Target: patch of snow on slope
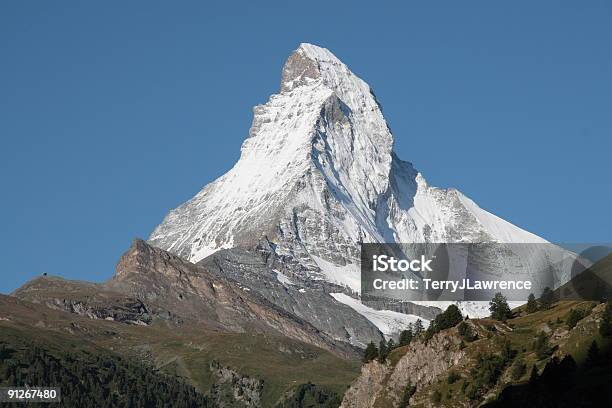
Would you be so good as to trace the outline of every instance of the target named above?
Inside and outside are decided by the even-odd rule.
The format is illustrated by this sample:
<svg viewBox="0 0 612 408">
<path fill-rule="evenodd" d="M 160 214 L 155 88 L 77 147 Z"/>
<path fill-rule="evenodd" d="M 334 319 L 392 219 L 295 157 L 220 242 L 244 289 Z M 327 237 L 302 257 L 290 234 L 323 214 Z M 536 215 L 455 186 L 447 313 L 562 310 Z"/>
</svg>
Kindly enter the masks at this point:
<svg viewBox="0 0 612 408">
<path fill-rule="evenodd" d="M 547 243 L 546 240 L 534 234 L 524 230 L 481 208 L 472 200 L 463 194 L 458 194 L 458 198 L 468 211 L 472 213 L 480 224 L 490 233 L 495 237 L 502 242 L 513 243 Z"/>
<path fill-rule="evenodd" d="M 275 269 L 276 270 L 272 270 L 275 272 L 277 280 L 282 284 L 285 286 L 290 285 L 294 285 L 294 282 L 288 277 L 281 272 Z"/>
<path fill-rule="evenodd" d="M 334 264 L 316 256 L 311 256 L 312 258 L 321 270 L 327 281 L 347 287 L 354 291 L 359 293 L 361 289 L 361 271 L 359 265 L 355 264 L 349 264 L 342 266 Z"/>
<path fill-rule="evenodd" d="M 429 321 L 414 315 L 405 314 L 393 311 L 385 310 L 376 310 L 367 306 L 362 304 L 359 300 L 353 298 L 343 293 L 329 293 L 333 298 L 339 302 L 347 305 L 373 323 L 383 334 L 387 339 L 407 328 L 410 323 L 414 323 L 419 319 L 423 321 L 423 325 L 427 328 Z"/>
<path fill-rule="evenodd" d="M 464 317 L 468 316 L 471 318 L 481 318 L 488 317 L 492 314 L 489 309 L 489 302 L 485 301 L 411 301 L 413 303 L 425 306 L 437 307 L 443 311 L 452 304 L 456 305 L 459 309 Z M 518 307 L 526 302 L 512 302 L 508 302 L 511 309 Z"/>
</svg>

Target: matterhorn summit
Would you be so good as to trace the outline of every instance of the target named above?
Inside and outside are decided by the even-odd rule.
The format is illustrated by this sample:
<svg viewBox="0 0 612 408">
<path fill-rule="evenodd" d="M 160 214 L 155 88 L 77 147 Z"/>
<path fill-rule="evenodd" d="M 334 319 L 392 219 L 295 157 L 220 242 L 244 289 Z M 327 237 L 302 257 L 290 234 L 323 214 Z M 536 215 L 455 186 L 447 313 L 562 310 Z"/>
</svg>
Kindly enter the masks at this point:
<svg viewBox="0 0 612 408">
<path fill-rule="evenodd" d="M 546 241 L 505 221 L 481 208 L 457 190 L 431 187 L 411 163 L 399 159 L 393 151 L 393 137 L 372 89 L 327 49 L 310 44 L 302 44 L 290 56 L 283 67 L 280 92 L 271 96 L 267 104 L 255 106 L 252 126 L 242 146 L 240 159 L 230 171 L 205 187 L 189 201 L 171 211 L 150 236 L 149 242 L 192 262 L 197 262 L 222 249 L 238 247 L 255 248 L 263 242 L 279 256 L 292 262 L 303 278 L 327 281 L 359 290 L 359 244 L 363 242 L 468 242 L 537 243 Z"/>
</svg>

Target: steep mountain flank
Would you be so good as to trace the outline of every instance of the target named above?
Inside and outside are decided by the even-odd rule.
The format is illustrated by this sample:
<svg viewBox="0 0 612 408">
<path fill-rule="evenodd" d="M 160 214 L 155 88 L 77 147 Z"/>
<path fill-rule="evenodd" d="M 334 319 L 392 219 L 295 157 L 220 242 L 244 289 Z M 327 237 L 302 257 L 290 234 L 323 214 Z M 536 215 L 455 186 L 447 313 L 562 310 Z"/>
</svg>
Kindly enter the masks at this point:
<svg viewBox="0 0 612 408">
<path fill-rule="evenodd" d="M 600 393 L 604 378 L 588 383 L 581 379 L 596 375 L 589 364 L 595 364 L 597 375 L 604 375 L 608 382 L 612 374 L 612 359 L 606 354 L 612 341 L 611 337 L 602 337 L 599 330 L 606 305 L 592 302 L 560 302 L 548 309 L 529 314 L 522 308 L 515 311 L 516 317 L 504 323 L 488 319 L 471 319 L 458 326 L 443 331 L 428 339 L 424 335 L 406 346 L 395 348 L 383 362 L 375 360 L 365 364 L 360 375 L 346 392 L 341 406 L 346 408 L 369 407 L 404 407 L 408 406 L 433 407 L 476 407 L 486 402 L 494 406 L 510 406 L 520 400 L 521 406 L 573 406 L 568 401 L 575 403 L 581 399 L 589 401 L 586 406 L 607 406 L 591 404 L 601 401 L 612 401 L 612 395 L 608 392 Z M 554 396 L 558 385 L 550 380 L 564 375 L 567 368 L 567 387 L 574 387 L 571 392 L 564 390 L 565 404 Z M 572 327 L 568 326 L 568 316 L 572 310 L 581 310 L 583 317 Z M 593 340 L 597 342 L 602 351 L 596 363 L 589 362 Z M 546 395 L 552 405 L 540 398 L 530 399 L 518 396 L 535 390 L 536 386 L 539 394 Z M 581 392 L 589 390 L 599 393 L 587 398 Z M 537 380 L 537 375 L 542 375 L 542 381 Z M 534 381 L 532 371 L 537 373 Z"/>
<path fill-rule="evenodd" d="M 236 248 L 220 251 L 198 263 L 219 278 L 230 278 L 251 291 L 260 295 L 278 307 L 289 312 L 310 323 L 318 329 L 338 340 L 362 347 L 371 341 L 378 343 L 382 338 L 380 331 L 369 321 L 350 307 L 336 301 L 328 292 L 343 291 L 343 288 L 323 281 L 313 281 L 305 279 L 294 273 L 275 257 L 272 251 L 259 247 L 256 251 Z"/>
<path fill-rule="evenodd" d="M 132 246 L 120 259 L 115 276 L 105 284 L 94 284 L 85 282 L 69 281 L 51 277 L 41 277 L 32 281 L 15 291 L 14 295 L 22 299 L 97 319 L 116 320 L 126 323 L 148 325 L 156 318 L 169 324 L 180 325 L 196 323 L 210 329 L 237 332 L 271 332 L 323 348 L 345 358 L 355 356 L 356 351 L 345 340 L 337 341 L 298 316 L 274 304 L 258 293 L 228 278 L 214 275 L 206 268 L 183 260 L 172 254 L 149 245 L 145 241 L 135 240 Z M 379 333 L 371 330 L 372 337 Z M 366 328 L 374 327 L 365 322 Z"/>
</svg>

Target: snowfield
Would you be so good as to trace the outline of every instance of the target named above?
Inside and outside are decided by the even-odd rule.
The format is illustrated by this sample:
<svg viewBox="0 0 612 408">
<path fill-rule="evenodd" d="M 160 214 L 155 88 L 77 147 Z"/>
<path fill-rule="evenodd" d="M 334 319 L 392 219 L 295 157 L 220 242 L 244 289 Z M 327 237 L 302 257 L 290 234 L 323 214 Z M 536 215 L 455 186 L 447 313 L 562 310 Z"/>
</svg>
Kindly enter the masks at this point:
<svg viewBox="0 0 612 408">
<path fill-rule="evenodd" d="M 344 304 L 350 307 L 376 325 L 387 339 L 407 328 L 409 324 L 413 323 L 420 319 L 422 321 L 425 328 L 429 325 L 429 321 L 418 316 L 414 315 L 405 314 L 393 311 L 385 310 L 379 311 L 362 304 L 359 300 L 353 298 L 343 293 L 330 293 L 331 296 L 339 302 Z"/>
</svg>

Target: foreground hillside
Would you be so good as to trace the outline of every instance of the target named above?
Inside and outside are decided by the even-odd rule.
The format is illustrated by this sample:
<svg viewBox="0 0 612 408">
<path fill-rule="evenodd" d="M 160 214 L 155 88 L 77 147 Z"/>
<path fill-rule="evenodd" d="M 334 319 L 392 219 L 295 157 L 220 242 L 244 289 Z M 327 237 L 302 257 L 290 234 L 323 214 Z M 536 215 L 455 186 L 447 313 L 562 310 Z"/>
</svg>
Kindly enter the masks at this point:
<svg viewBox="0 0 612 408">
<path fill-rule="evenodd" d="M 302 406 L 286 404 L 298 395 L 303 399 L 315 394 L 320 396 L 321 406 L 326 406 L 327 401 L 337 401 L 356 374 L 356 363 L 339 358 L 324 350 L 290 339 L 263 333 L 234 333 L 211 330 L 193 325 L 179 330 L 156 321 L 149 325 L 137 325 L 102 319 L 96 319 L 67 312 L 58 311 L 8 296 L 0 296 L 0 349 L 3 357 L 0 361 L 0 382 L 1 386 L 30 384 L 45 385 L 60 385 L 65 390 L 73 390 L 75 402 L 103 393 L 118 395 L 112 406 L 124 406 L 130 396 L 117 387 L 119 379 L 140 378 L 131 391 L 145 393 L 150 382 L 164 385 L 156 388 L 152 398 L 163 401 L 179 392 L 193 397 L 189 406 L 224 406 L 247 407 Z M 108 376 L 108 361 L 125 374 L 114 379 Z M 83 365 L 98 383 L 92 385 L 88 378 L 81 375 Z M 42 356 L 43 364 L 31 364 L 32 353 Z M 49 377 L 45 372 L 59 372 L 60 378 Z M 14 376 L 15 366 L 23 374 L 19 377 Z M 166 388 L 173 391 L 167 395 L 162 392 Z"/>
<path fill-rule="evenodd" d="M 554 303 L 560 293 L 553 292 L 534 307 L 517 309 L 500 321 L 491 319 L 465 320 L 455 304 L 436 317 L 432 326 L 387 352 L 373 356 L 372 349 L 380 333 L 362 317 L 357 318 L 350 308 L 335 301 L 322 288 L 314 284 L 298 290 L 279 280 L 279 273 L 268 264 L 265 250 L 259 253 L 233 249 L 220 252 L 196 265 L 138 239 L 120 259 L 113 279 L 100 284 L 42 276 L 25 284 L 10 296 L 0 296 L 0 386 L 15 385 L 59 386 L 65 390 L 65 406 L 80 406 L 90 398 L 100 398 L 112 406 L 168 406 L 168 401 L 179 399 L 189 406 L 268 408 L 317 407 L 421 407 L 532 406 L 599 406 L 595 399 L 608 398 L 608 386 L 612 371 L 608 350 L 612 333 L 612 307 L 597 302 L 567 301 Z M 608 269 L 593 268 L 593 277 L 580 277 L 576 289 L 600 288 L 600 277 L 609 276 Z M 352 345 L 362 343 L 371 338 L 367 363 L 358 371 L 363 351 Z"/>
<path fill-rule="evenodd" d="M 141 363 L 134 359 L 129 359 L 88 342 L 77 341 L 69 336 L 43 330 L 35 330 L 9 324 L 2 324 L 0 335 L 0 386 L 11 386 L 43 385 L 57 387 L 61 389 L 62 407 L 80 407 L 91 406 L 91 401 L 97 401 L 99 407 L 140 406 L 209 407 L 214 406 L 210 398 L 199 392 L 190 384 L 178 377 L 170 375 Z"/>
<path fill-rule="evenodd" d="M 527 314 L 524 307 L 514 311 L 514 317 L 505 322 L 489 319 L 468 320 L 429 336 L 425 332 L 409 344 L 392 350 L 383 362 L 377 358 L 363 365 L 361 374 L 346 393 L 342 404 L 344 408 L 373 407 L 475 407 L 479 406 L 498 407 L 599 407 L 610 406 L 612 399 L 609 383 L 612 378 L 612 361 L 608 350 L 612 340 L 600 332 L 606 304 L 591 302 L 560 302 L 542 310 Z"/>
<path fill-rule="evenodd" d="M 292 303 L 291 290 L 285 289 L 286 297 L 271 296 L 283 292 L 284 287 L 274 276 L 261 281 L 264 292 L 217 273 L 221 266 L 225 272 L 232 265 L 220 262 L 210 265 L 195 265 L 137 239 L 120 260 L 114 278 L 103 284 L 67 280 L 44 275 L 25 284 L 10 296 L 0 296 L 0 346 L 4 352 L 0 365 L 0 384 L 5 385 L 35 384 L 44 386 L 56 381 L 75 392 L 73 401 L 106 393 L 117 395 L 112 406 L 125 406 L 128 395 L 113 382 L 93 383 L 80 372 L 85 366 L 93 378 L 108 378 L 105 362 L 121 368 L 127 360 L 121 384 L 144 373 L 152 377 L 146 382 L 165 384 L 155 389 L 173 389 L 172 393 L 161 393 L 151 396 L 157 401 L 165 401 L 177 392 L 193 395 L 193 405 L 248 407 L 338 406 L 343 393 L 358 373 L 359 349 L 322 331 L 297 314 L 315 306 L 334 314 L 336 320 L 327 319 L 329 333 L 341 331 L 343 318 L 358 323 L 362 329 L 352 333 L 352 338 L 377 338 L 381 334 L 363 318 L 356 318 L 349 308 L 330 299 L 315 305 Z M 50 360 L 59 371 L 67 374 L 58 378 L 48 376 Z M 320 295 L 314 287 L 307 295 L 314 301 Z M 33 364 L 32 349 L 44 364 Z M 274 272 L 262 267 L 260 279 Z M 322 320 L 314 322 L 323 327 L 326 323 Z M 137 388 L 141 394 L 150 388 Z M 76 383 L 68 378 L 79 379 Z"/>
</svg>

